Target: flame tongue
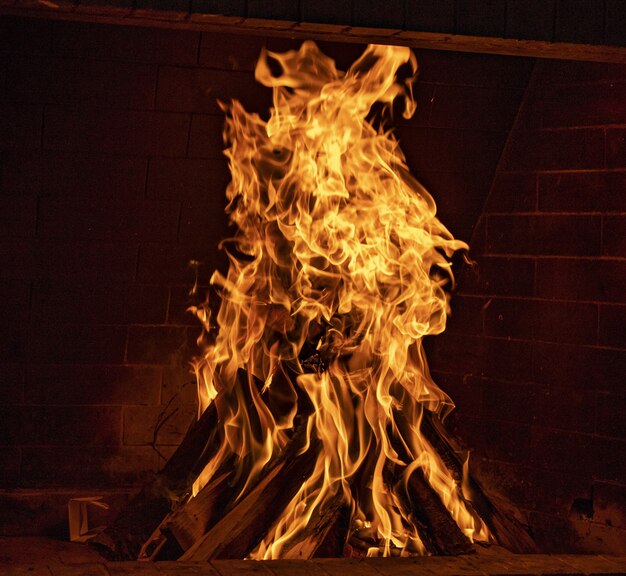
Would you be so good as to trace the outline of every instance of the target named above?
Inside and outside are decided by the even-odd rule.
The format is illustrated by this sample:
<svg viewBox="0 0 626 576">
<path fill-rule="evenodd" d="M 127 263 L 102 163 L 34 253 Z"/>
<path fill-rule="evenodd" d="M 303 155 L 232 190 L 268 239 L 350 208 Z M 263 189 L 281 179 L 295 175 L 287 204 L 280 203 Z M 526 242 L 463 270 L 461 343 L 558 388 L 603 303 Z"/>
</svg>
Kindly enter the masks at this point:
<svg viewBox="0 0 626 576">
<path fill-rule="evenodd" d="M 230 219 L 239 228 L 234 241 L 239 257 L 232 256 L 226 277 L 216 272 L 211 280 L 222 296 L 215 339 L 196 364 L 202 409 L 220 394 L 228 399 L 221 420 L 225 423 L 223 447 L 198 480 L 198 490 L 232 453 L 242 458 L 239 474 L 252 484 L 289 441 L 300 398 L 312 406 L 306 427 L 322 444 L 315 468 L 252 556 L 256 558 L 280 558 L 296 542 L 314 512 L 336 497 L 352 507 L 353 529 L 372 546 L 371 553 L 425 552 L 416 528 L 399 495 L 412 471 L 419 467 L 460 526 L 474 539 L 488 539 L 486 529 L 468 512 L 458 486 L 420 432 L 422 410 L 447 411 L 453 403 L 430 379 L 421 343 L 423 336 L 444 330 L 448 305 L 444 285 L 453 279 L 448 258 L 465 244 L 455 239 L 436 218 L 434 200 L 409 173 L 398 143 L 390 133 L 375 129 L 369 118 L 375 102 L 389 107 L 398 97 L 404 101 L 407 118 L 415 111 L 410 79 L 402 85 L 395 77 L 399 67 L 407 63 L 415 74 L 418 65 L 408 48 L 371 45 L 345 74 L 310 41 L 297 50 L 283 54 L 263 53 L 256 68 L 256 79 L 273 89 L 274 106 L 268 123 L 232 102 L 225 129 L 232 180 L 228 188 Z M 260 390 L 249 377 L 242 385 L 241 369 L 265 383 Z M 407 424 L 400 429 L 393 417 L 400 409 Z M 389 471 L 402 482 L 389 485 Z M 207 313 L 199 310 L 210 330 Z"/>
</svg>

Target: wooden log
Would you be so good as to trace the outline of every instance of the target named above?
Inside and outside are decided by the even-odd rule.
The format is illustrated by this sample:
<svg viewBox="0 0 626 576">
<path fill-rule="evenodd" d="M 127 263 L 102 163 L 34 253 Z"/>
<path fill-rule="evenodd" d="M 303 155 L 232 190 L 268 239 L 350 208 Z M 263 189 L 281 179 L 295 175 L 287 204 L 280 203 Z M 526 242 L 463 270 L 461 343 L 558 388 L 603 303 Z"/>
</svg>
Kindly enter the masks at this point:
<svg viewBox="0 0 626 576">
<path fill-rule="evenodd" d="M 227 471 L 219 474 L 204 487 L 197 495 L 171 514 L 163 523 L 161 530 L 168 538 L 176 541 L 183 553 L 194 545 L 223 514 L 228 504 L 235 495 L 233 487 L 229 482 L 232 472 Z"/>
<path fill-rule="evenodd" d="M 204 535 L 210 526 L 222 516 L 227 505 L 236 495 L 234 487 L 228 480 L 232 477 L 233 464 L 229 460 L 215 475 L 213 479 L 194 497 L 189 496 L 186 502 L 166 515 L 150 537 L 140 549 L 138 560 L 142 561 L 169 561 L 176 560 L 200 538 Z"/>
<path fill-rule="evenodd" d="M 469 539 L 463 533 L 441 501 L 439 496 L 427 481 L 421 469 L 415 469 L 408 480 L 406 493 L 400 488 L 399 493 L 414 520 L 423 543 L 431 553 L 441 555 L 455 555 L 475 553 L 475 549 Z"/>
<path fill-rule="evenodd" d="M 286 546 L 281 552 L 281 558 L 307 560 L 316 557 L 340 557 L 347 539 L 350 523 L 350 509 L 345 503 L 344 493 L 339 493 L 314 511 L 305 530 L 294 544 Z"/>
<path fill-rule="evenodd" d="M 351 516 L 352 512 L 350 507 L 344 504 L 339 509 L 334 512 L 332 524 L 330 523 L 325 535 L 318 546 L 313 553 L 313 558 L 327 558 L 342 557 L 344 552 L 351 525 Z"/>
<path fill-rule="evenodd" d="M 161 530 L 168 522 L 173 508 L 189 494 L 194 481 L 217 452 L 221 443 L 222 427 L 219 422 L 229 415 L 233 407 L 233 397 L 239 392 L 243 401 L 247 404 L 251 427 L 260 439 L 262 432 L 260 422 L 253 407 L 252 388 L 261 389 L 263 384 L 243 370 L 239 370 L 237 376 L 239 382 L 236 390 L 231 393 L 223 392 L 207 408 L 198 420 L 190 428 L 177 449 L 154 479 L 146 485 L 121 513 L 113 524 L 89 542 L 102 556 L 111 561 L 135 560 L 141 555 L 146 559 L 154 558 L 165 543 L 167 534 Z M 178 545 L 168 549 L 172 552 L 181 551 Z"/>
<path fill-rule="evenodd" d="M 406 483 L 406 488 L 397 484 L 395 491 L 400 497 L 404 507 L 411 517 L 417 529 L 423 544 L 431 554 L 446 555 L 454 555 L 474 553 L 474 548 L 471 542 L 458 526 L 434 489 L 426 479 L 421 469 L 416 469 L 411 474 Z M 412 432 L 402 411 L 394 410 L 394 421 L 400 434 L 404 437 L 408 437 Z M 392 435 L 392 442 L 394 447 L 406 462 L 410 461 L 404 445 L 397 436 Z"/>
<path fill-rule="evenodd" d="M 261 540 L 313 470 L 320 448 L 320 441 L 313 438 L 306 452 L 298 454 L 303 445 L 302 440 L 306 431 L 303 425 L 284 451 L 283 458 L 270 468 L 262 480 L 234 505 L 235 506 L 180 558 L 185 561 L 206 561 L 212 559 L 238 559 L 245 558 Z"/>
<path fill-rule="evenodd" d="M 221 442 L 221 428 L 218 423 L 231 413 L 233 402 L 228 394 L 222 392 L 190 429 L 181 444 L 161 471 L 131 501 L 111 526 L 89 542 L 105 559 L 113 561 L 143 559 L 170 559 L 177 558 L 205 533 L 210 526 L 221 518 L 234 495 L 239 493 L 247 481 L 245 477 L 230 477 L 228 482 L 220 484 L 218 491 L 215 495 L 209 496 L 210 491 L 204 491 L 203 507 L 207 505 L 208 500 L 215 503 L 200 511 L 199 502 L 191 499 L 183 505 L 172 510 L 175 504 L 189 495 L 193 482 L 216 453 Z M 263 389 L 263 383 L 243 370 L 238 370 L 238 385 L 231 395 L 236 396 L 238 390 L 247 405 L 251 428 L 260 439 L 263 431 L 255 409 L 252 394 Z M 310 413 L 311 407 L 303 404 L 300 414 Z M 281 369 L 277 386 L 287 376 Z M 236 468 L 225 465 L 220 472 Z"/>
<path fill-rule="evenodd" d="M 159 473 L 135 496 L 112 524 L 88 543 L 109 561 L 136 560 L 144 543 L 149 539 L 164 518 L 171 510 L 174 503 L 184 497 L 189 491 L 198 474 L 215 454 L 219 446 L 219 435 L 217 411 L 212 403 L 190 428 L 180 445 Z"/>
<path fill-rule="evenodd" d="M 421 430 L 426 438 L 440 456 L 459 483 L 464 482 L 463 494 L 470 507 L 474 509 L 476 513 L 487 525 L 492 535 L 499 544 L 510 551 L 516 553 L 538 553 L 539 549 L 523 523 L 517 516 L 516 510 L 510 503 L 487 492 L 469 471 L 463 480 L 463 467 L 465 459 L 461 456 L 462 452 L 456 446 L 449 432 L 444 429 L 442 424 L 436 416 L 426 411 L 422 419 Z"/>
</svg>

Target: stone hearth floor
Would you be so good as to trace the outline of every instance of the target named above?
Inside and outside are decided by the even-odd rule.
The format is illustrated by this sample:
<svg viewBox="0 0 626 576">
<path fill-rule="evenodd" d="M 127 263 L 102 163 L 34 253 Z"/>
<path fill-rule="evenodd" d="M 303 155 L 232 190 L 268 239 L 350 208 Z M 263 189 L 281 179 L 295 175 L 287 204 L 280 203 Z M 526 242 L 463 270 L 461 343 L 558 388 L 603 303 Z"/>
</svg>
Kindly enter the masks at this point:
<svg viewBox="0 0 626 576">
<path fill-rule="evenodd" d="M 428 557 L 407 559 L 395 558 L 382 558 L 361 560 L 347 559 L 320 559 L 312 561 L 271 561 L 263 562 L 220 560 L 208 563 L 186 562 L 106 562 L 86 545 L 36 537 L 32 538 L 0 538 L 0 576 L 168 576 L 347 576 L 352 575 L 369 576 L 495 576 L 508 574 L 520 576 L 583 575 L 626 576 L 626 556 L 556 555 L 514 555 L 496 547 L 482 549 L 477 555 L 462 557 Z"/>
</svg>

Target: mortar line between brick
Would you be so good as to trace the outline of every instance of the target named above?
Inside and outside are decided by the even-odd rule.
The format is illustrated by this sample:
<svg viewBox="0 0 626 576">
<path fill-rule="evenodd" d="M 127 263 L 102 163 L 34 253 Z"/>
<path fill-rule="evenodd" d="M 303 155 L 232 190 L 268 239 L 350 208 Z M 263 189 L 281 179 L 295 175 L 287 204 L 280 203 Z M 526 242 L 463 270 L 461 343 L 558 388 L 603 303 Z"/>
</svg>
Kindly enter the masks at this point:
<svg viewBox="0 0 626 576">
<path fill-rule="evenodd" d="M 165 368 L 161 366 L 160 368 L 159 393 L 158 402 L 158 406 L 162 405 L 164 396 L 165 379 L 165 375 L 164 372 Z"/>
<path fill-rule="evenodd" d="M 32 322 L 32 318 L 33 296 L 34 288 L 33 284 L 34 280 L 29 278 L 27 288 L 28 292 L 27 297 L 27 321 L 29 324 Z"/>
<path fill-rule="evenodd" d="M 403 25 L 402 29 L 407 31 L 408 26 L 408 22 L 409 2 L 411 0 L 405 0 L 403 4 Z"/>
<path fill-rule="evenodd" d="M 120 446 L 124 446 L 124 436 L 125 416 L 126 406 L 122 405 L 119 411 L 119 432 L 118 441 Z"/>
<path fill-rule="evenodd" d="M 193 121 L 193 118 L 194 114 L 190 113 L 188 118 L 187 137 L 185 151 L 185 158 L 189 158 L 190 145 L 191 139 L 191 133 Z"/>
<path fill-rule="evenodd" d="M 573 132 L 571 133 L 582 132 L 598 131 L 602 130 L 604 134 L 608 129 L 621 129 L 626 128 L 626 123 L 622 122 L 618 123 L 580 125 L 574 126 L 543 126 L 539 128 L 520 128 L 517 132 L 525 134 L 531 133 L 533 134 L 546 133 L 560 133 Z"/>
<path fill-rule="evenodd" d="M 458 28 L 457 30 L 458 24 L 458 8 L 459 0 L 455 0 L 453 8 L 453 29 L 455 33 L 458 33 Z"/>
<path fill-rule="evenodd" d="M 600 329 L 601 321 L 602 307 L 601 303 L 596 303 L 597 310 L 596 313 L 597 320 L 596 333 L 596 343 L 599 347 L 601 344 L 601 338 L 600 340 L 601 332 L 601 327 Z"/>
<path fill-rule="evenodd" d="M 514 259 L 525 259 L 529 260 L 533 259 L 538 260 L 552 260 L 556 259 L 567 260 L 582 260 L 586 261 L 591 260 L 595 261 L 616 262 L 626 261 L 626 257 L 585 254 L 561 254 L 557 253 L 551 254 L 513 253 L 509 252 L 502 253 L 498 252 L 481 252 L 480 257 L 483 258 L 500 258 L 509 260 Z"/>
<path fill-rule="evenodd" d="M 533 261 L 533 288 L 532 295 L 533 293 L 533 298 L 537 298 L 538 296 L 538 287 L 537 283 L 538 267 L 538 260 L 536 257 Z"/>
<path fill-rule="evenodd" d="M 176 239 L 179 243 L 181 241 L 182 227 L 182 221 L 183 203 L 181 200 L 178 204 L 177 226 L 176 227 Z"/>
<path fill-rule="evenodd" d="M 480 294 L 457 292 L 456 295 L 465 299 L 476 300 L 487 300 L 522 301 L 543 303 L 564 304 L 597 305 L 605 305 L 626 307 L 626 303 L 620 302 L 610 302 L 598 300 L 585 300 L 561 298 L 550 298 L 534 295 L 530 296 L 518 295 L 496 294 Z M 459 300 L 455 297 L 454 302 Z"/>
<path fill-rule="evenodd" d="M 46 107 L 45 103 L 42 107 L 41 114 L 41 120 L 40 141 L 40 149 L 44 151 L 44 139 L 45 121 L 46 113 L 45 115 Z"/>
<path fill-rule="evenodd" d="M 41 208 L 41 204 L 42 198 L 37 194 L 35 205 L 35 239 L 40 239 L 40 232 L 41 234 L 40 226 Z"/>
<path fill-rule="evenodd" d="M 85 407 L 92 408 L 118 408 L 123 409 L 129 407 L 142 407 L 159 406 L 157 404 L 135 403 L 137 402 L 130 403 L 127 401 L 108 404 L 102 403 L 101 402 L 95 403 L 86 401 L 81 403 L 67 403 L 59 404 L 46 402 L 46 403 L 39 402 L 35 403 L 25 401 L 20 403 L 10 405 L 12 406 L 24 408 L 69 408 L 84 409 Z"/>
<path fill-rule="evenodd" d="M 559 7 L 560 3 L 555 1 L 554 6 L 554 12 L 552 21 L 551 42 L 552 40 L 553 42 L 556 37 L 557 24 L 559 17 Z"/>
<path fill-rule="evenodd" d="M 203 36 L 204 36 L 202 32 L 198 32 L 198 42 L 196 52 L 196 65 L 200 65 L 201 54 L 202 48 Z"/>
<path fill-rule="evenodd" d="M 551 218 L 561 216 L 569 218 L 572 217 L 599 217 L 607 214 L 607 211 L 582 211 L 584 210 L 567 212 L 569 211 L 545 210 L 523 211 L 505 211 L 501 212 L 497 211 L 492 211 L 487 213 L 489 217 L 544 217 Z M 618 216 L 626 214 L 624 211 L 616 211 L 611 213 L 609 214 Z"/>
<path fill-rule="evenodd" d="M 166 310 L 165 323 L 166 325 L 170 325 L 171 312 L 172 294 L 172 285 L 168 286 L 168 294 L 166 306 Z"/>
<path fill-rule="evenodd" d="M 20 485 L 22 484 L 23 472 L 23 453 L 22 446 L 15 446 L 17 453 L 17 474 L 19 481 Z M 6 490 L 6 487 L 3 487 L 3 491 Z"/>
<path fill-rule="evenodd" d="M 605 230 L 606 218 L 607 214 L 603 212 L 600 216 L 600 250 L 602 254 L 604 251 L 604 234 Z M 621 215 L 624 213 L 618 213 L 614 215 Z"/>
<path fill-rule="evenodd" d="M 512 135 L 521 123 L 522 115 L 525 111 L 529 101 L 531 92 L 538 72 L 537 61 L 535 60 L 532 71 L 530 75 L 514 119 L 511 124 L 492 175 L 489 191 L 486 195 L 480 211 L 480 216 L 484 215 L 493 191 L 496 177 L 503 166 L 507 151 L 513 139 Z M 476 240 L 476 234 L 479 229 L 478 221 L 472 231 L 470 239 L 470 247 Z M 485 242 L 488 241 L 487 229 L 485 231 Z M 455 1 L 455 23 L 456 21 L 456 7 L 457 3 Z M 488 224 L 485 219 L 485 226 Z"/>
<path fill-rule="evenodd" d="M 599 168 L 594 168 L 572 169 L 565 168 L 551 169 L 542 168 L 526 169 L 506 169 L 501 171 L 500 174 L 513 175 L 522 175 L 529 174 L 544 175 L 579 174 L 583 175 L 594 174 L 614 174 L 626 172 L 626 167 L 620 167 L 608 168 L 603 167 Z M 429 172 L 445 172 L 445 170 L 429 170 Z"/>
<path fill-rule="evenodd" d="M 557 345 L 563 347 L 582 348 L 590 350 L 598 350 L 619 352 L 623 352 L 624 348 L 617 346 L 597 345 L 586 342 L 567 342 L 556 340 L 546 340 L 535 338 L 524 338 L 508 336 L 481 336 L 473 334 L 449 331 L 449 335 L 455 338 L 467 340 L 471 338 L 484 341 L 505 342 L 514 345 L 522 345 L 520 344 L 530 345 L 534 343 L 540 344 Z M 434 367 L 432 371 L 437 371 Z"/>
<path fill-rule="evenodd" d="M 156 111 L 157 109 L 157 98 L 158 94 L 159 82 L 161 70 L 161 65 L 157 63 L 156 68 L 156 76 L 154 86 L 152 106 L 152 109 Z"/>
</svg>

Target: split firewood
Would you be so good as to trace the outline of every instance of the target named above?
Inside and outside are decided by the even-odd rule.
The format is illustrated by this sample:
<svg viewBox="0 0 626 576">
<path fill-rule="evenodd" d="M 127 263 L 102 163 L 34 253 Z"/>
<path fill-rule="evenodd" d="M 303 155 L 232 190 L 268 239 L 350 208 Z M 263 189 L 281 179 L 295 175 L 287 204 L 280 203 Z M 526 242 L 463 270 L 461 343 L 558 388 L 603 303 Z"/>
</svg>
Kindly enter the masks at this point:
<svg viewBox="0 0 626 576">
<path fill-rule="evenodd" d="M 212 559 L 238 559 L 245 558 L 263 538 L 268 530 L 297 492 L 305 480 L 312 473 L 320 448 L 320 442 L 313 438 L 304 453 L 298 453 L 303 446 L 302 439 L 306 430 L 302 426 L 284 451 L 283 458 L 276 462 L 261 480 L 226 513 L 205 535 L 186 551 L 180 560 L 191 561 L 206 561 Z"/>
<path fill-rule="evenodd" d="M 329 522 L 325 535 L 318 546 L 313 553 L 313 558 L 326 558 L 343 557 L 344 551 L 351 526 L 351 508 L 345 504 L 333 513 L 332 522 Z"/>
<path fill-rule="evenodd" d="M 450 470 L 459 484 L 464 486 L 463 492 L 471 507 L 475 512 L 487 525 L 492 535 L 499 544 L 514 553 L 538 553 L 538 547 L 521 520 L 517 518 L 514 507 L 503 499 L 495 497 L 493 493 L 487 493 L 468 469 L 464 478 L 463 468 L 466 458 L 462 458 L 462 451 L 455 447 L 454 442 L 449 432 L 445 430 L 439 420 L 429 412 L 425 411 L 421 426 L 421 431 Z"/>
<path fill-rule="evenodd" d="M 215 406 L 211 405 L 190 428 L 180 445 L 159 473 L 133 498 L 111 526 L 89 541 L 94 548 L 109 561 L 136 560 L 142 547 L 172 508 L 175 503 L 183 498 L 190 490 L 191 486 L 200 472 L 217 451 L 219 436 L 218 418 Z"/>
<path fill-rule="evenodd" d="M 168 538 L 176 541 L 182 552 L 192 547 L 207 531 L 217 518 L 221 517 L 227 505 L 235 495 L 233 487 L 229 482 L 232 472 L 226 472 L 218 475 L 213 479 L 194 497 L 189 500 L 186 504 L 175 511 L 163 523 L 161 530 Z"/>
<path fill-rule="evenodd" d="M 397 479 L 393 479 L 394 467 L 390 467 L 386 474 L 390 478 L 389 483 L 396 482 L 395 492 L 400 496 L 403 506 L 416 527 L 423 544 L 430 554 L 447 555 L 456 555 L 474 553 L 475 551 L 471 542 L 461 530 L 441 500 L 439 496 L 427 480 L 422 469 L 418 468 L 413 470 L 406 482 L 406 486 L 401 486 Z M 403 413 L 399 411 L 394 411 L 394 421 L 401 435 L 406 437 L 411 432 Z M 397 437 L 391 437 L 395 439 L 394 446 L 405 462 L 410 461 L 404 446 Z"/>
<path fill-rule="evenodd" d="M 416 469 L 411 475 L 408 481 L 406 494 L 401 488 L 399 492 L 403 498 L 405 505 L 414 519 L 423 543 L 432 554 L 445 555 L 451 555 L 470 554 L 475 552 L 473 545 L 463 533 L 448 511 L 444 506 L 439 496 L 427 481 L 421 469 Z"/>
<path fill-rule="evenodd" d="M 350 508 L 346 506 L 344 493 L 338 493 L 324 505 L 315 509 L 304 532 L 300 536 L 297 542 L 281 550 L 281 556 L 286 559 L 297 559 L 306 560 L 316 557 L 341 557 L 347 539 L 350 526 Z"/>
</svg>

